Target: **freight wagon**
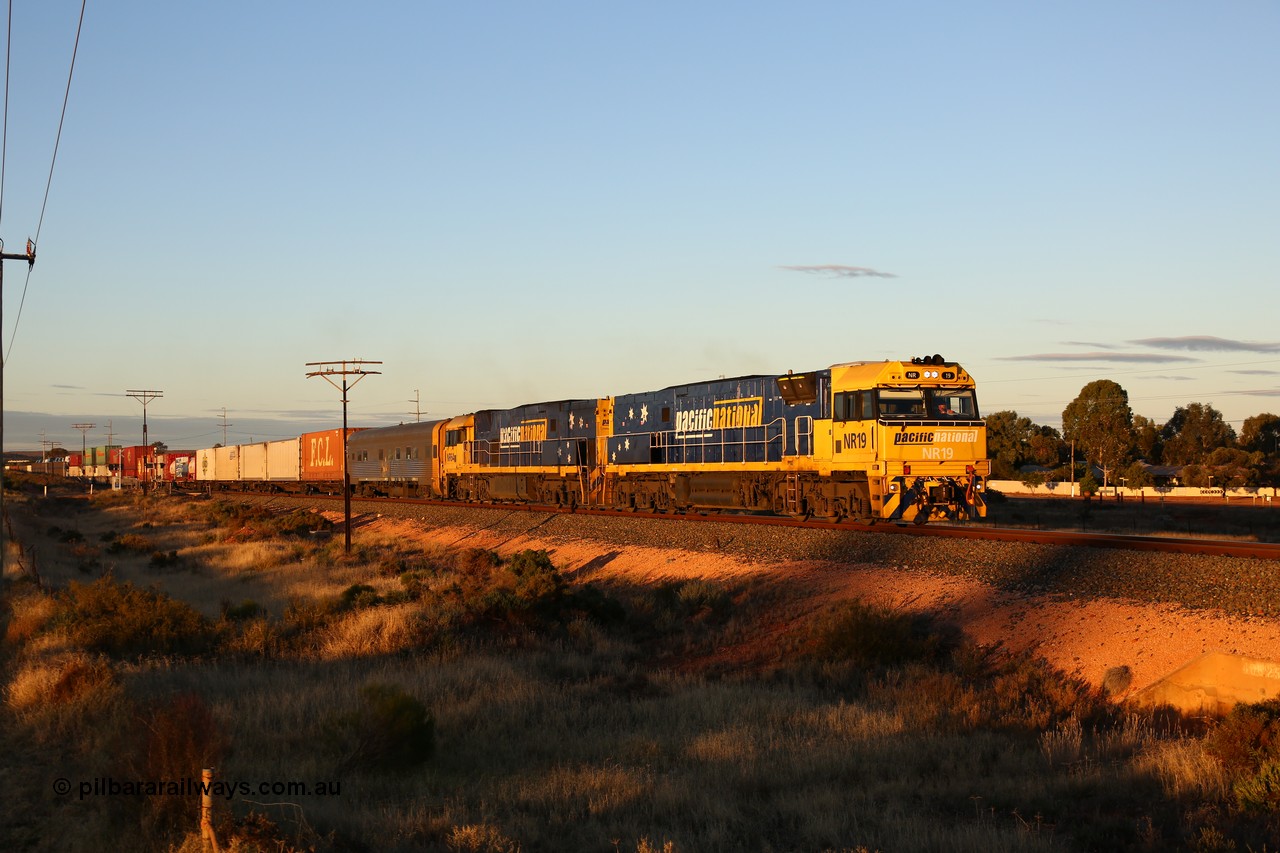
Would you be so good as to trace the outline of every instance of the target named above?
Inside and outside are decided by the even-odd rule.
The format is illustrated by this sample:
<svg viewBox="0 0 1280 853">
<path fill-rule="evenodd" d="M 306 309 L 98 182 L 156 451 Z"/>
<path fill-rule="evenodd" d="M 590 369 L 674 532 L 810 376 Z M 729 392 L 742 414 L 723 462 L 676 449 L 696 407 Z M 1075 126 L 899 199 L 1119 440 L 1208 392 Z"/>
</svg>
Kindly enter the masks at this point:
<svg viewBox="0 0 1280 853">
<path fill-rule="evenodd" d="M 334 429 L 303 434 L 297 438 L 194 450 L 194 479 L 209 488 L 237 488 L 268 491 L 341 491 L 343 478 L 342 463 L 342 429 Z M 348 435 L 359 431 L 349 428 Z"/>
</svg>

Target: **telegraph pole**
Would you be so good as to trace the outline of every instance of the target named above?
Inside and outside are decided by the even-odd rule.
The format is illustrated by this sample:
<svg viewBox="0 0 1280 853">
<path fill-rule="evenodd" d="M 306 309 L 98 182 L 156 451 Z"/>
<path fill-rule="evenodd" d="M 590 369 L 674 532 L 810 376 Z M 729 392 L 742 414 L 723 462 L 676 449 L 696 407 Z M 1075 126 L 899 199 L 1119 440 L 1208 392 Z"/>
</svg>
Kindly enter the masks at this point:
<svg viewBox="0 0 1280 853">
<path fill-rule="evenodd" d="M 422 413 L 420 406 L 419 390 L 415 388 L 415 398 L 409 402 L 415 402 L 415 422 L 420 422 Z"/>
<path fill-rule="evenodd" d="M 143 489 L 146 489 L 146 477 L 145 473 L 150 467 L 150 449 L 148 441 L 148 432 L 146 411 L 148 402 L 163 396 L 163 391 L 149 390 L 127 390 L 125 394 L 142 403 L 144 415 L 143 419 L 144 473 L 139 479 Z"/>
<path fill-rule="evenodd" d="M 228 424 L 227 419 L 226 408 L 223 407 L 221 416 L 223 439 L 222 446 L 226 447 L 227 441 L 227 430 L 228 426 L 234 426 L 234 424 Z"/>
<path fill-rule="evenodd" d="M 347 458 L 348 421 L 347 416 L 348 392 L 366 375 L 378 375 L 380 371 L 364 369 L 364 365 L 382 365 L 381 361 L 354 360 L 308 363 L 306 367 L 313 367 L 318 369 L 306 373 L 308 379 L 319 375 L 342 393 L 343 414 L 342 445 L 345 529 L 345 553 L 349 554 L 351 549 L 351 499 L 350 476 Z M 342 376 L 340 386 L 334 376 Z M 354 380 L 348 381 L 349 376 L 355 376 Z"/>
<path fill-rule="evenodd" d="M 107 434 L 107 445 L 105 451 L 106 463 L 108 471 L 108 481 L 110 481 L 110 451 L 114 439 L 113 424 L 113 419 L 108 421 Z M 118 465 L 116 479 L 116 488 L 123 489 L 122 475 L 123 469 L 122 447 L 117 451 L 117 461 Z"/>
<path fill-rule="evenodd" d="M 3 453 L 3 360 L 0 358 L 0 571 L 2 571 L 7 550 L 3 532 L 4 525 L 3 480 L 3 473 L 5 468 Z M 3 260 L 24 260 L 28 262 L 29 268 L 33 267 L 36 257 L 36 248 L 33 240 L 27 239 L 25 254 L 3 252 L 3 241 L 0 241 L 0 333 L 3 328 L 2 296 L 3 288 Z M 3 353 L 2 340 L 0 340 L 0 354 Z"/>
<path fill-rule="evenodd" d="M 90 423 L 78 423 L 72 425 L 72 428 L 82 431 L 82 458 L 81 465 L 82 477 L 84 476 L 85 462 L 85 458 L 87 455 L 87 431 L 96 427 L 96 424 Z"/>
</svg>

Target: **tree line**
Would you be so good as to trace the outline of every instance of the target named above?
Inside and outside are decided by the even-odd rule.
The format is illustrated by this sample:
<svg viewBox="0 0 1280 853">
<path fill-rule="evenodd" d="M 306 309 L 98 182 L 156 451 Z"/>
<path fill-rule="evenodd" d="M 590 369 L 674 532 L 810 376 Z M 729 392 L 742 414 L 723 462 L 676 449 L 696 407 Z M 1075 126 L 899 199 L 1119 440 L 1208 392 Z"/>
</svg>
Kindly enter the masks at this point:
<svg viewBox="0 0 1280 853">
<path fill-rule="evenodd" d="M 992 478 L 1034 482 L 1078 480 L 1084 488 L 1122 484 L 1132 488 L 1154 485 L 1155 478 L 1149 466 L 1171 466 L 1180 486 L 1233 488 L 1280 485 L 1280 454 L 1276 451 L 1280 432 L 1280 416 L 1266 412 L 1245 419 L 1239 434 L 1214 407 L 1194 401 L 1178 408 L 1164 425 L 1131 411 L 1127 392 L 1113 380 L 1098 380 L 1087 384 L 1063 412 L 1062 430 L 1035 423 L 1009 409 L 986 416 L 988 453 L 992 460 Z M 1103 472 L 1100 484 L 1093 469 Z"/>
</svg>

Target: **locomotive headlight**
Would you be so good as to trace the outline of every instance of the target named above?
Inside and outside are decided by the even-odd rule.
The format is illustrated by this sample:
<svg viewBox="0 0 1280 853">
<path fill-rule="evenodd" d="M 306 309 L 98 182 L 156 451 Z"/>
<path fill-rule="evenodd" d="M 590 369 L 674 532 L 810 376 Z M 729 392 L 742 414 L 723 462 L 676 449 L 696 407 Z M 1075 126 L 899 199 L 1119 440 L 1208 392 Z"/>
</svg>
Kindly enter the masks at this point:
<svg viewBox="0 0 1280 853">
<path fill-rule="evenodd" d="M 898 492 L 898 484 L 896 481 L 889 484 L 889 492 Z"/>
</svg>

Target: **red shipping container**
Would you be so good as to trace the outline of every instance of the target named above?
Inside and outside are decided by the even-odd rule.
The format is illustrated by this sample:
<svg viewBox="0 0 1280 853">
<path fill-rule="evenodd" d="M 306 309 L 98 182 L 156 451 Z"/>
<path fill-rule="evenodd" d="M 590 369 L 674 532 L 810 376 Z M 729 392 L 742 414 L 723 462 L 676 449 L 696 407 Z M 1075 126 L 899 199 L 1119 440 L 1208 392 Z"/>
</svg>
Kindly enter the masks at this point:
<svg viewBox="0 0 1280 853">
<path fill-rule="evenodd" d="M 151 479 L 146 469 L 149 460 L 154 461 L 154 450 L 149 446 L 142 446 L 129 446 L 121 448 L 117 456 L 117 463 L 122 462 L 121 476 L 139 479 Z"/>
<path fill-rule="evenodd" d="M 195 467 L 195 450 L 168 450 L 156 456 L 156 462 L 162 478 L 165 482 L 193 480 Z"/>
<path fill-rule="evenodd" d="M 343 475 L 343 451 L 344 445 L 342 429 L 333 429 L 318 432 L 306 433 L 301 436 L 301 480 L 309 482 L 325 481 L 332 482 L 342 481 Z M 359 431 L 357 428 L 349 428 L 346 435 Z"/>
</svg>

